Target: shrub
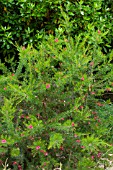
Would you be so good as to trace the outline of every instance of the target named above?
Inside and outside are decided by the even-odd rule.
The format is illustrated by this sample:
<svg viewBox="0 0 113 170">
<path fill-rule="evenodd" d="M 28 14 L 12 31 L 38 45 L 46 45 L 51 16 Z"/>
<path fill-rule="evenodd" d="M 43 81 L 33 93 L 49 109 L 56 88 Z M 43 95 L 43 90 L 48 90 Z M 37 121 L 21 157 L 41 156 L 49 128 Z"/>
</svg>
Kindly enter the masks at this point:
<svg viewBox="0 0 113 170">
<path fill-rule="evenodd" d="M 66 1 L 56 0 L 53 3 L 51 0 L 39 1 L 35 0 L 32 2 L 28 0 L 10 0 L 7 2 L 6 0 L 2 0 L 0 3 L 1 15 L 0 20 L 1 25 L 0 28 L 0 53 L 2 57 L 2 64 L 4 61 L 7 65 L 9 59 L 13 57 L 16 64 L 18 60 L 18 52 L 16 47 L 17 45 L 21 46 L 26 46 L 29 44 L 33 44 L 34 48 L 38 48 L 38 44 L 42 41 L 43 35 L 44 33 L 49 34 L 55 34 L 55 29 L 62 25 L 63 25 L 61 7 L 62 7 L 65 12 L 68 13 L 69 21 L 73 23 L 73 27 L 71 27 L 71 32 L 72 30 L 71 36 L 79 35 L 81 33 L 88 32 L 91 24 L 92 25 L 101 32 L 105 32 L 108 31 L 106 37 L 104 37 L 104 41 L 101 45 L 105 54 L 112 48 L 112 35 L 113 35 L 112 28 L 113 24 L 112 23 L 112 7 L 109 2 L 104 2 L 103 0 L 97 1 L 99 0 L 90 1 L 92 0 L 84 1 L 74 1 L 70 0 Z M 7 66 L 10 67 L 10 65 Z"/>
<path fill-rule="evenodd" d="M 0 135 L 0 150 L 3 162 L 8 158 L 9 167 L 16 169 L 51 169 L 61 167 L 64 169 L 80 169 L 83 167 L 87 169 L 94 169 L 98 167 L 102 157 L 107 157 L 108 154 L 112 149 L 111 145 L 112 139 L 109 144 L 108 138 L 104 138 L 106 134 L 107 126 L 104 127 L 103 122 L 97 115 L 97 106 L 102 107 L 104 103 L 95 98 L 95 96 L 100 96 L 106 89 L 111 88 L 113 80 L 112 75 L 113 69 L 110 62 L 112 59 L 112 52 L 107 55 L 103 54 L 99 45 L 103 41 L 102 37 L 106 36 L 106 32 L 100 33 L 92 27 L 91 31 L 72 38 L 70 33 L 68 21 L 64 28 L 61 27 L 56 30 L 56 35 L 45 36 L 42 42 L 38 47 L 39 51 L 30 46 L 25 48 L 24 46 L 18 47 L 19 53 L 19 63 L 17 68 L 14 73 L 9 72 L 0 77 L 1 109 L 0 114 L 1 118 Z M 65 21 L 69 19 L 65 14 Z M 67 35 L 65 34 L 67 30 Z"/>
</svg>

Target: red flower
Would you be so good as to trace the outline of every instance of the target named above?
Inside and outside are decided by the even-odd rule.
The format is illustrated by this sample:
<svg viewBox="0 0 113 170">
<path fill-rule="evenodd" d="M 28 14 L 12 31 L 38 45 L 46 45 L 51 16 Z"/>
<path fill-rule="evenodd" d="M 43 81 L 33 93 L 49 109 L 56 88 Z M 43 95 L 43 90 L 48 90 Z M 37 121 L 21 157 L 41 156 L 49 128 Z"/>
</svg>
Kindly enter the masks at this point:
<svg viewBox="0 0 113 170">
<path fill-rule="evenodd" d="M 26 119 L 29 119 L 31 117 L 27 116 L 26 115 Z"/>
<path fill-rule="evenodd" d="M 92 95 L 95 95 L 95 92 L 91 92 Z"/>
<path fill-rule="evenodd" d="M 93 155 L 91 156 L 92 160 L 94 160 L 94 156 Z"/>
<path fill-rule="evenodd" d="M 33 126 L 31 125 L 28 126 L 29 129 L 33 129 Z"/>
<path fill-rule="evenodd" d="M 74 137 L 77 138 L 79 136 L 76 134 L 74 134 Z"/>
<path fill-rule="evenodd" d="M 1 142 L 2 143 L 6 143 L 7 142 L 4 138 Z"/>
<path fill-rule="evenodd" d="M 103 104 L 99 102 L 97 102 L 98 107 L 99 106 L 103 106 Z"/>
<path fill-rule="evenodd" d="M 83 106 L 81 104 L 80 109 L 83 109 Z"/>
<path fill-rule="evenodd" d="M 99 118 L 98 120 L 99 124 L 101 121 Z"/>
<path fill-rule="evenodd" d="M 86 146 L 81 146 L 82 149 L 86 148 L 84 147 Z"/>
<path fill-rule="evenodd" d="M 97 157 L 100 158 L 102 154 L 101 152 L 98 152 Z"/>
<path fill-rule="evenodd" d="M 91 63 L 90 61 L 90 66 L 93 66 L 94 64 L 93 60 Z"/>
<path fill-rule="evenodd" d="M 14 72 L 13 74 L 12 72 L 12 76 L 15 76 Z"/>
<path fill-rule="evenodd" d="M 81 80 L 84 81 L 84 77 L 82 77 Z"/>
<path fill-rule="evenodd" d="M 44 150 L 40 150 L 41 153 L 44 153 Z"/>
<path fill-rule="evenodd" d="M 63 146 L 60 146 L 60 150 L 64 150 Z"/>
<path fill-rule="evenodd" d="M 102 31 L 98 30 L 98 34 L 102 33 L 100 32 Z"/>
<path fill-rule="evenodd" d="M 36 150 L 39 150 L 40 148 L 40 146 L 36 146 Z"/>
<path fill-rule="evenodd" d="M 46 156 L 48 156 L 48 153 L 46 152 L 43 154 Z"/>
<path fill-rule="evenodd" d="M 98 113 L 94 111 L 91 113 L 95 115 Z"/>
<path fill-rule="evenodd" d="M 46 166 L 47 164 L 48 163 L 44 162 L 43 166 Z"/>
<path fill-rule="evenodd" d="M 55 42 L 58 42 L 59 41 L 57 37 L 55 40 Z"/>
<path fill-rule="evenodd" d="M 71 125 L 72 125 L 73 128 L 75 125 L 75 123 L 73 121 Z"/>
<path fill-rule="evenodd" d="M 24 115 L 22 113 L 21 118 L 24 118 Z"/>
<path fill-rule="evenodd" d="M 16 160 L 14 163 L 13 161 L 13 165 L 16 165 L 17 164 Z"/>
<path fill-rule="evenodd" d="M 50 88 L 50 84 L 47 84 L 46 87 L 46 89 Z"/>
<path fill-rule="evenodd" d="M 98 116 L 95 116 L 94 119 L 97 120 L 98 118 Z"/>
<path fill-rule="evenodd" d="M 22 166 L 20 165 L 18 165 L 18 170 L 22 170 Z"/>
<path fill-rule="evenodd" d="M 80 140 L 76 140 L 77 144 L 78 143 L 82 142 Z"/>
</svg>

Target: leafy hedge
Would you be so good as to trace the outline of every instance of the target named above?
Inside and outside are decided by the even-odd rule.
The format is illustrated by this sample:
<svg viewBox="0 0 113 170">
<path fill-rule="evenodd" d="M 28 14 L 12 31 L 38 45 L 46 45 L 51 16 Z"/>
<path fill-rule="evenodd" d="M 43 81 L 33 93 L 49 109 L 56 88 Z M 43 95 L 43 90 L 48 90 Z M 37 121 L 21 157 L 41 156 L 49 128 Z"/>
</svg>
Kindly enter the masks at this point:
<svg viewBox="0 0 113 170">
<path fill-rule="evenodd" d="M 101 95 L 105 90 L 112 91 L 113 73 L 113 68 L 111 63 L 112 57 L 112 52 L 106 55 L 103 54 L 99 45 L 106 33 L 101 33 L 96 30 L 77 36 L 71 38 L 66 19 L 66 23 L 64 32 L 68 31 L 68 35 L 61 34 L 62 28 L 56 30 L 56 35 L 45 36 L 41 44 L 39 45 L 37 50 L 30 46 L 26 48 L 24 46 L 18 47 L 19 53 L 19 63 L 17 68 L 14 73 L 7 72 L 2 76 L 0 78 L 0 89 L 1 99 L 0 116 L 1 120 L 0 133 L 0 145 L 1 163 L 5 162 L 8 157 L 8 167 L 15 170 L 34 169 L 56 169 L 60 167 L 63 169 L 81 170 L 90 169 L 101 169 L 99 165 L 103 163 L 102 158 L 107 158 L 109 153 L 113 152 L 112 143 L 112 138 L 109 140 L 112 135 L 112 130 L 108 132 L 108 127 L 112 128 L 112 121 L 105 126 L 105 119 L 99 115 L 101 109 L 106 103 L 95 98 L 95 96 Z M 68 20 L 68 16 L 64 13 L 63 14 Z M 100 109 L 98 114 L 98 108 Z"/>
<path fill-rule="evenodd" d="M 63 26 L 62 17 L 61 7 L 68 15 L 68 20 L 70 21 L 70 25 L 72 32 L 73 36 L 82 32 L 86 32 L 90 29 L 92 25 L 97 29 L 98 29 L 102 32 L 108 31 L 106 37 L 101 45 L 104 52 L 108 52 L 105 50 L 108 49 L 112 43 L 112 39 L 113 33 L 112 29 L 113 25 L 112 18 L 112 1 L 107 1 L 107 2 L 102 0 L 98 1 L 99 0 L 91 1 L 92 0 L 85 1 L 79 0 L 81 1 L 74 1 L 70 0 L 66 1 L 57 0 L 53 1 L 49 0 L 33 0 L 32 2 L 29 0 L 9 0 L 7 3 L 7 0 L 2 0 L 0 3 L 0 25 L 1 23 L 0 30 L 0 53 L 2 57 L 2 62 L 6 61 L 13 57 L 15 58 L 15 61 L 18 60 L 17 54 L 18 54 L 16 45 L 25 45 L 32 44 L 35 48 L 42 39 L 44 32 L 47 34 L 55 34 L 55 29 L 59 27 L 59 26 Z M 71 23 L 74 23 L 72 28 Z"/>
<path fill-rule="evenodd" d="M 48 0 L 39 2 L 35 1 L 31 2 L 27 0 L 10 0 L 7 4 L 7 1 L 3 0 L 0 7 L 3 11 L 1 14 L 1 30 L 0 28 L 2 61 L 0 68 L 4 74 L 0 76 L 0 118 L 1 122 L 0 129 L 0 165 L 6 169 L 8 162 L 8 167 L 15 170 L 58 169 L 87 170 L 85 169 L 99 170 L 101 164 L 108 165 L 104 158 L 109 158 L 109 154 L 113 152 L 112 126 L 113 122 L 111 118 L 112 104 L 110 100 L 105 101 L 99 99 L 105 91 L 112 94 L 113 80 L 113 66 L 112 68 L 113 52 L 111 49 L 112 35 L 112 9 L 111 2 L 95 1 L 61 1 L 60 0 L 52 2 Z M 7 69 L 4 65 L 4 61 L 10 63 L 11 69 Z"/>
</svg>

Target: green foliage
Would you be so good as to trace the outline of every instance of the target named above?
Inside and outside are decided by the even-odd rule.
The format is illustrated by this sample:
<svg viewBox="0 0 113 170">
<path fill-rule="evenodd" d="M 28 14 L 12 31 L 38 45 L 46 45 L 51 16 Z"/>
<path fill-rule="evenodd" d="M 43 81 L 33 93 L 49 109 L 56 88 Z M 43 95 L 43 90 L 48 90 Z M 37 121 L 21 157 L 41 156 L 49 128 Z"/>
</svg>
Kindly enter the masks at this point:
<svg viewBox="0 0 113 170">
<path fill-rule="evenodd" d="M 60 148 L 61 144 L 63 143 L 63 139 L 61 134 L 59 133 L 52 133 L 50 137 L 50 142 L 48 148 L 48 149 L 52 148 L 56 148 L 56 147 Z"/>
<path fill-rule="evenodd" d="M 113 105 L 111 104 L 104 104 L 104 106 L 102 107 L 98 107 L 98 105 L 96 109 L 97 111 L 97 115 L 99 120 L 103 122 L 104 126 L 104 130 L 103 131 L 103 127 L 102 123 L 99 130 L 98 128 L 98 130 L 101 136 L 102 134 L 104 139 L 105 137 L 107 142 L 108 141 L 110 141 L 108 142 L 112 144 L 112 142 L 113 138 L 111 134 L 112 134 L 113 131 L 112 126 L 113 126 L 112 117 Z"/>
<path fill-rule="evenodd" d="M 22 169 L 49 169 L 58 168 L 62 165 L 62 169 L 81 169 L 81 167 L 93 169 L 98 167 L 98 162 L 112 150 L 111 141 L 109 142 L 108 137 L 112 136 L 112 131 L 110 131 L 108 136 L 107 133 L 108 124 L 104 125 L 106 121 L 104 117 L 100 119 L 101 115 L 100 112 L 106 112 L 103 107 L 104 102 L 100 102 L 99 97 L 106 89 L 112 91 L 112 86 L 113 78 L 112 76 L 113 70 L 111 62 L 112 58 L 112 51 L 106 55 L 102 53 L 102 49 L 99 45 L 103 43 L 103 39 L 107 34 L 108 32 L 99 33 L 92 24 L 89 24 L 89 31 L 74 37 L 71 36 L 72 31 L 69 25 L 69 19 L 65 12 L 61 11 L 64 17 L 64 23 L 67 23 L 55 30 L 55 36 L 52 35 L 44 36 L 42 43 L 38 45 L 38 51 L 31 44 L 26 47 L 18 46 L 19 56 L 19 63 L 17 68 L 13 73 L 7 72 L 0 77 L 1 106 L 0 113 L 1 122 L 0 131 L 0 153 L 4 155 L 1 161 L 5 162 L 6 158 L 9 158 L 9 167 L 15 168 L 20 165 Z M 111 119 L 111 123 L 109 126 L 113 125 Z M 98 111 L 98 116 L 96 115 Z"/>
<path fill-rule="evenodd" d="M 19 45 L 26 46 L 29 44 L 33 44 L 34 48 L 38 48 L 38 45 L 42 40 L 44 34 L 55 34 L 55 29 L 62 25 L 64 28 L 67 23 L 67 31 L 69 34 L 69 29 L 71 29 L 71 34 L 74 38 L 74 35 L 78 35 L 81 33 L 87 32 L 92 29 L 89 26 L 93 25 L 95 29 L 102 33 L 107 31 L 107 36 L 103 37 L 104 43 L 102 41 L 101 46 L 104 52 L 107 52 L 107 50 L 111 49 L 113 32 L 112 29 L 113 25 L 112 20 L 112 2 L 108 1 L 106 2 L 102 0 L 98 1 L 99 0 L 90 1 L 92 0 L 85 1 L 79 0 L 81 1 L 77 1 L 67 0 L 69 1 L 53 0 L 55 1 L 47 0 L 43 1 L 39 0 L 35 0 L 32 2 L 28 0 L 16 0 L 18 1 L 11 0 L 7 2 L 6 0 L 2 0 L 0 3 L 0 24 L 1 22 L 0 29 L 0 45 L 1 47 L 0 52 L 2 56 L 2 62 L 4 62 L 6 58 L 9 60 L 9 58 L 15 57 L 15 63 L 18 59 L 17 54 L 18 52 L 16 46 Z M 61 9 L 68 14 L 68 21 L 64 23 L 62 20 L 63 17 L 67 17 L 64 14 Z"/>
<path fill-rule="evenodd" d="M 94 160 L 93 162 L 91 159 L 85 157 L 81 159 L 78 164 L 77 170 L 85 170 L 89 168 L 89 166 L 91 170 L 93 170 L 95 166 Z M 99 167 L 98 169 L 100 169 Z M 93 167 L 93 168 L 92 169 L 92 167 Z"/>
</svg>

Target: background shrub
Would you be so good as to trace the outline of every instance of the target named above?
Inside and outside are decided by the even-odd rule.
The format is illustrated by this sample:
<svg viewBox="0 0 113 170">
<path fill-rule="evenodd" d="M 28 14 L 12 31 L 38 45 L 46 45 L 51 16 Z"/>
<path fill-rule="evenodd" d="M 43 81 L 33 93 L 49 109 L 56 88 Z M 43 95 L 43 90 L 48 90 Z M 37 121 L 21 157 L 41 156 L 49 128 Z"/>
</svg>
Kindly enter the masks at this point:
<svg viewBox="0 0 113 170">
<path fill-rule="evenodd" d="M 107 53 L 112 47 L 112 37 L 113 33 L 112 28 L 113 25 L 112 20 L 112 1 L 107 1 L 100 0 L 98 3 L 98 0 L 94 1 L 89 0 L 87 1 L 74 1 L 70 0 L 66 1 L 56 0 L 53 2 L 49 0 L 41 1 L 34 1 L 32 2 L 28 0 L 12 0 L 8 1 L 4 0 L 0 4 L 1 13 L 0 22 L 1 23 L 0 30 L 0 54 L 2 57 L 2 62 L 8 63 L 10 58 L 14 57 L 14 61 L 17 66 L 18 56 L 17 45 L 27 46 L 29 44 L 33 44 L 34 48 L 38 48 L 38 44 L 42 41 L 43 33 L 50 34 L 55 34 L 55 29 L 62 25 L 63 27 L 61 7 L 68 15 L 68 23 L 73 23 L 73 28 L 70 24 L 68 29 L 71 29 L 71 36 L 78 35 L 82 33 L 88 32 L 92 26 L 101 32 L 107 32 L 106 37 L 103 37 L 104 43 L 100 43 L 104 53 Z M 10 66 L 8 64 L 8 69 Z"/>
</svg>

